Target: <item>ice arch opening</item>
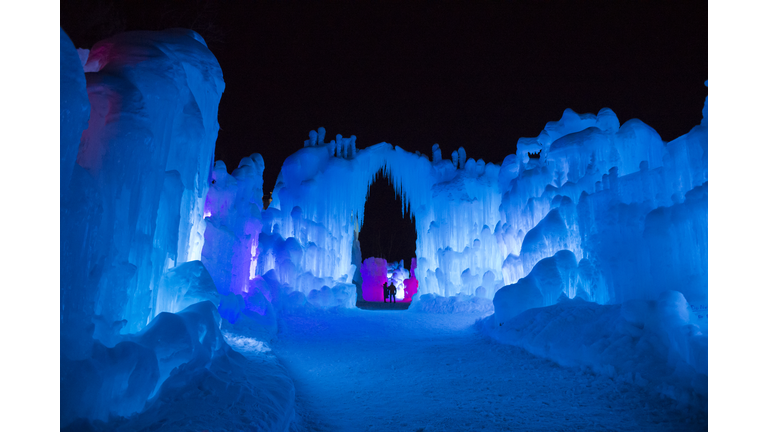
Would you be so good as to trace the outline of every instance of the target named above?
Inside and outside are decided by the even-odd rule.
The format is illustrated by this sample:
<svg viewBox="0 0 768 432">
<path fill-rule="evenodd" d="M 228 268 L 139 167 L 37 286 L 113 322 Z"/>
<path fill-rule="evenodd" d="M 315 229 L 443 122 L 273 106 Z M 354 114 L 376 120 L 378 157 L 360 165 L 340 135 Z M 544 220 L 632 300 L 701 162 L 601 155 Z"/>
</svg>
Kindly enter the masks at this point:
<svg viewBox="0 0 768 432">
<path fill-rule="evenodd" d="M 279 281 L 307 294 L 313 289 L 340 284 L 351 284 L 355 274 L 359 269 L 360 257 L 353 257 L 355 234 L 365 223 L 365 205 L 371 185 L 379 172 L 391 182 L 396 194 L 402 199 L 400 211 L 403 217 L 410 211 L 415 222 L 417 237 L 422 228 L 419 224 L 430 195 L 431 164 L 428 158 L 382 143 L 357 151 L 354 137 L 343 138 L 339 135 L 329 143 L 323 143 L 324 130 L 310 134 L 311 141 L 304 147 L 286 159 L 279 175 L 269 208 L 262 215 L 263 229 L 259 241 L 260 255 L 258 275 L 274 270 Z M 282 240 L 293 245 L 288 254 L 281 244 Z"/>
<path fill-rule="evenodd" d="M 379 171 L 374 182 L 370 186 L 365 205 L 365 225 L 357 231 L 357 242 L 352 246 L 355 254 L 358 248 L 362 263 L 358 263 L 356 254 L 352 257 L 360 273 L 353 281 L 358 287 L 358 308 L 362 300 L 384 302 L 384 284 L 396 287 L 395 300 L 410 302 L 412 295 L 406 294 L 406 285 L 410 283 L 417 284 L 416 280 L 409 282 L 411 270 L 415 270 L 416 244 L 417 239 L 414 221 L 410 212 L 402 213 L 403 204 L 387 177 L 383 176 L 383 171 Z M 373 274 L 381 273 L 387 282 L 382 281 L 371 274 L 372 266 L 376 267 L 376 263 L 382 267 Z"/>
<path fill-rule="evenodd" d="M 325 130 L 312 131 L 304 147 L 286 159 L 279 175 L 270 206 L 262 215 L 264 227 L 259 240 L 259 267 L 256 273 L 264 275 L 273 270 L 279 282 L 307 294 L 313 289 L 351 283 L 360 266 L 360 257 L 354 257 L 355 230 L 365 226 L 365 205 L 370 187 L 380 170 L 389 181 L 402 201 L 401 214 L 412 214 L 416 232 L 417 278 L 420 282 L 418 294 L 433 293 L 446 296 L 459 293 L 474 294 L 480 284 L 489 285 L 488 296 L 492 295 L 493 287 L 502 286 L 501 255 L 492 232 L 499 221 L 500 194 L 498 190 L 498 166 L 467 158 L 463 150 L 453 152 L 452 159 L 442 159 L 440 150 L 436 145 L 431 159 L 425 155 L 409 152 L 384 142 L 361 150 L 356 149 L 355 137 L 345 138 L 339 135 L 329 143 L 324 142 Z"/>
<path fill-rule="evenodd" d="M 402 215 L 402 199 L 397 194 L 387 177 L 383 176 L 383 171 L 379 171 L 374 182 L 370 186 L 364 209 L 366 223 L 358 230 L 358 238 L 363 259 L 370 257 L 384 258 L 389 262 L 403 261 L 409 266 L 411 258 L 415 257 L 416 241 L 416 233 L 414 221 L 409 211 Z"/>
</svg>

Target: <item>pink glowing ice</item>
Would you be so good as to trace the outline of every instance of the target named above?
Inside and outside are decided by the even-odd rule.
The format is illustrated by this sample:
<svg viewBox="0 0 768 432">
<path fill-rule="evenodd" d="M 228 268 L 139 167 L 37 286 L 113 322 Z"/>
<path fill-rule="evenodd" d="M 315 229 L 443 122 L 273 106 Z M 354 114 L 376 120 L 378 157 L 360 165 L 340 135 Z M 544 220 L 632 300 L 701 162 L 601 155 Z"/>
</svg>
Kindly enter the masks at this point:
<svg viewBox="0 0 768 432">
<path fill-rule="evenodd" d="M 384 285 L 388 283 L 387 270 L 387 260 L 380 258 L 376 258 L 370 257 L 363 262 L 361 270 L 362 278 L 362 289 L 364 301 L 384 302 Z M 410 273 L 410 278 L 403 280 L 404 288 L 404 298 L 397 301 L 406 302 L 410 302 L 418 289 L 418 281 L 415 276 L 416 258 L 412 258 Z"/>
<path fill-rule="evenodd" d="M 376 258 L 370 257 L 363 262 L 361 270 L 362 280 L 362 290 L 364 300 L 374 302 L 384 302 L 384 293 L 383 288 L 387 281 L 387 260 L 380 258 Z"/>
<path fill-rule="evenodd" d="M 411 262 L 410 273 L 410 278 L 403 281 L 405 286 L 404 291 L 405 296 L 403 300 L 405 302 L 411 302 L 413 297 L 418 290 L 418 281 L 415 275 L 415 270 L 417 266 L 417 262 L 416 258 L 412 258 Z"/>
</svg>

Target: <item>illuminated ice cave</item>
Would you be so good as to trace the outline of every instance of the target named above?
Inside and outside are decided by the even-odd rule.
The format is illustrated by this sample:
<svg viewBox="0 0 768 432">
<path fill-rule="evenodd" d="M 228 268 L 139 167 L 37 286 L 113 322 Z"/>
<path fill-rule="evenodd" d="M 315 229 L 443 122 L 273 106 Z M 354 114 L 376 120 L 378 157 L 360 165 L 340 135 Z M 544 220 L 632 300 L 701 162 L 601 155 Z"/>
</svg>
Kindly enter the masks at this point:
<svg viewBox="0 0 768 432">
<path fill-rule="evenodd" d="M 610 108 L 582 114 L 566 109 L 559 120 L 547 122 L 537 137 L 523 138 L 499 166 L 459 148 L 450 152 L 435 144 L 427 155 L 384 142 L 360 148 L 354 135 L 330 135 L 320 126 L 284 162 L 267 208 L 264 204 L 264 160 L 257 150 L 234 167 L 214 160 L 219 104 L 226 83 L 218 62 L 197 32 L 179 30 L 124 32 L 78 51 L 63 30 L 60 34 L 61 128 L 60 426 L 64 430 L 470 430 L 469 415 L 483 415 L 489 431 L 515 426 L 514 415 L 544 416 L 565 430 L 582 416 L 620 416 L 601 427 L 618 431 L 662 416 L 671 430 L 706 425 L 708 368 L 708 147 L 707 100 L 702 100 L 702 119 L 686 134 L 666 143 L 655 130 L 637 118 L 621 122 Z M 401 215 L 413 221 L 417 237 L 414 257 L 401 263 L 362 254 L 358 240 L 370 185 L 381 171 L 402 201 Z M 384 285 L 396 287 L 396 303 L 384 303 Z"/>
</svg>

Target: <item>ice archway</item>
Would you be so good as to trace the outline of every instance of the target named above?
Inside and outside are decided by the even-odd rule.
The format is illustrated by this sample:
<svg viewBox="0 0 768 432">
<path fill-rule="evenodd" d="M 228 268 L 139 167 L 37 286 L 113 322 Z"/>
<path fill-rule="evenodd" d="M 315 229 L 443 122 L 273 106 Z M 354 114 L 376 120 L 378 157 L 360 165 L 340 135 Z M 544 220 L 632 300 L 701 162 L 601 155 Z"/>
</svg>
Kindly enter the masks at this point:
<svg viewBox="0 0 768 432">
<path fill-rule="evenodd" d="M 286 159 L 279 175 L 270 206 L 262 215 L 263 237 L 271 244 L 269 237 L 278 235 L 283 239 L 293 238 L 302 248 L 287 261 L 281 249 L 262 248 L 257 274 L 264 274 L 273 268 L 281 281 L 306 293 L 321 286 L 336 283 L 351 283 L 356 270 L 360 268 L 360 257 L 354 257 L 355 232 L 364 224 L 364 208 L 370 186 L 379 170 L 384 172 L 403 201 L 403 215 L 408 211 L 414 220 L 417 235 L 416 254 L 418 259 L 417 278 L 421 281 L 419 294 L 432 293 L 451 296 L 463 290 L 471 294 L 485 280 L 491 287 L 501 284 L 503 258 L 491 231 L 500 220 L 499 209 L 501 198 L 497 185 L 499 166 L 466 160 L 462 149 L 450 160 L 442 160 L 439 148 L 435 146 L 432 161 L 425 155 L 409 152 L 384 142 L 361 150 L 356 149 L 354 136 L 345 139 L 339 135 L 329 143 L 323 143 L 324 129 L 317 132 L 313 131 L 304 147 Z"/>
<path fill-rule="evenodd" d="M 650 126 L 634 118 L 620 125 L 614 112 L 604 107 L 597 115 L 565 111 L 559 121 L 548 123 L 538 137 L 519 139 L 516 153 L 506 157 L 501 166 L 466 157 L 462 147 L 443 160 L 439 146 L 433 146 L 432 158 L 384 142 L 358 151 L 353 136 L 324 143 L 324 129 L 311 133 L 304 147 L 285 160 L 268 209 L 261 211 L 261 156 L 246 157 L 230 177 L 217 161 L 213 178 L 227 180 L 211 185 L 205 209 L 215 209 L 206 229 L 203 260 L 223 294 L 261 292 L 270 300 L 278 293 L 303 292 L 309 300 L 322 294 L 322 305 L 347 305 L 362 261 L 354 235 L 364 223 L 364 209 L 370 186 L 380 170 L 387 176 L 415 224 L 418 293 L 451 296 L 459 293 L 494 298 L 501 287 L 525 281 L 511 290 L 538 305 L 554 304 L 563 294 L 603 303 L 656 298 L 663 287 L 677 288 L 688 298 L 706 300 L 706 245 L 706 222 L 707 180 L 707 108 L 702 123 L 683 136 L 666 144 Z M 671 250 L 664 239 L 672 235 L 684 240 Z M 236 273 L 237 281 L 225 280 Z M 221 264 L 219 257 L 232 259 Z M 519 298 L 510 304 L 524 304 Z"/>
</svg>

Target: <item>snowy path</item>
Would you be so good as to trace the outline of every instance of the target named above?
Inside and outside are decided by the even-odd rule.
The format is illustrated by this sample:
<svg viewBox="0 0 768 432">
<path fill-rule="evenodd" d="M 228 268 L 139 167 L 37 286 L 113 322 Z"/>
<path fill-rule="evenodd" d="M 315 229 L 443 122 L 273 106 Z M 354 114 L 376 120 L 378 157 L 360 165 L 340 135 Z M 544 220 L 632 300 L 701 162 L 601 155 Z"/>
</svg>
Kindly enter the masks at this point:
<svg viewBox="0 0 768 432">
<path fill-rule="evenodd" d="M 272 348 L 295 382 L 297 422 L 293 429 L 300 431 L 499 431 L 512 430 L 535 431 L 577 430 L 660 431 L 706 430 L 706 416 L 675 408 L 676 402 L 649 394 L 644 389 L 572 368 L 565 368 L 532 355 L 521 349 L 492 342 L 477 332 L 473 325 L 478 315 L 446 315 L 391 311 L 366 311 L 354 309 L 314 316 L 291 316 L 281 323 L 281 333 Z M 698 424 L 685 423 L 698 414 Z"/>
</svg>

